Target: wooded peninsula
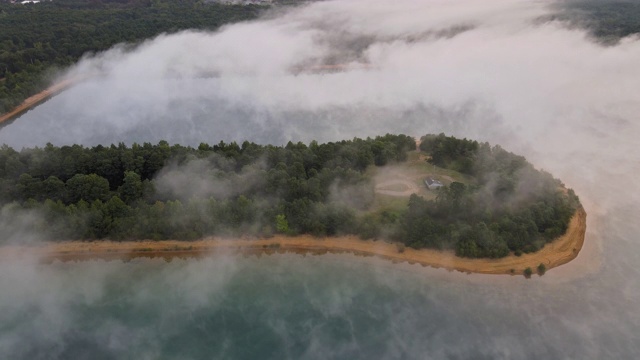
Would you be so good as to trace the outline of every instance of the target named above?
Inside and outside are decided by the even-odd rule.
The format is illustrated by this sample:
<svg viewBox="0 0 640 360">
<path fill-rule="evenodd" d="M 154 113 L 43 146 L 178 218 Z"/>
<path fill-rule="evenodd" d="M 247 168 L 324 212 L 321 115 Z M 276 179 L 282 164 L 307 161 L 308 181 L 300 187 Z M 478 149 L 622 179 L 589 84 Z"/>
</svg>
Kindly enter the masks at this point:
<svg viewBox="0 0 640 360">
<path fill-rule="evenodd" d="M 5 243 L 19 244 L 26 227 L 50 241 L 86 240 L 194 240 L 214 236 L 229 238 L 287 236 L 306 234 L 316 237 L 356 236 L 362 239 L 380 239 L 395 243 L 398 251 L 427 248 L 454 252 L 460 258 L 497 258 L 535 252 L 565 233 L 573 216 L 581 207 L 578 196 L 547 172 L 536 170 L 525 158 L 490 144 L 438 134 L 422 136 L 417 148 L 415 138 L 404 135 L 388 135 L 372 138 L 308 144 L 290 142 L 284 146 L 262 145 L 249 142 L 237 143 L 200 144 L 197 148 L 166 143 L 85 147 L 80 145 L 15 150 L 7 146 L 0 148 L 0 187 Z M 384 181 L 403 176 L 416 185 Z M 442 185 L 430 190 L 427 186 L 428 179 Z M 415 174 L 410 179 L 404 175 L 409 168 Z"/>
</svg>

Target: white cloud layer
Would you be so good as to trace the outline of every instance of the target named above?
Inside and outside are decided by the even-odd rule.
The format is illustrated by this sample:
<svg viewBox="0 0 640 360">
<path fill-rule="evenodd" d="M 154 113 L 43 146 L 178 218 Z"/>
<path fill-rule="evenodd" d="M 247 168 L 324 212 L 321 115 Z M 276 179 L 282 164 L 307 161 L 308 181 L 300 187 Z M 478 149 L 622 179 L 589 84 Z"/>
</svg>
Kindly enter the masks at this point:
<svg viewBox="0 0 640 360">
<path fill-rule="evenodd" d="M 593 161 L 605 158 L 607 170 L 614 175 L 640 167 L 636 149 L 639 125 L 635 115 L 640 113 L 638 64 L 640 60 L 640 42 L 634 37 L 607 48 L 588 39 L 584 31 L 566 28 L 559 22 L 542 22 L 540 17 L 551 12 L 550 3 L 512 0 L 403 1 L 353 0 L 317 2 L 257 21 L 229 25 L 214 33 L 190 31 L 153 38 L 130 52 L 119 47 L 81 62 L 68 75 L 93 74 L 93 78 L 80 84 L 24 116 L 0 132 L 0 141 L 17 147 L 44 144 L 136 142 L 165 140 L 189 144 L 247 139 L 263 143 L 283 143 L 287 141 L 333 140 L 391 132 L 418 135 L 439 131 L 500 143 L 512 150 L 522 152 L 543 167 L 556 171 L 566 168 L 568 160 L 581 171 L 580 179 L 599 183 Z M 344 65 L 340 71 L 317 70 L 319 65 Z M 558 175 L 573 175 L 575 169 Z"/>
<path fill-rule="evenodd" d="M 398 0 L 347 0 L 318 2 L 259 20 L 227 26 L 215 33 L 187 32 L 153 38 L 130 52 L 118 48 L 85 60 L 69 71 L 69 76 L 95 75 L 0 130 L 0 141 L 16 147 L 53 144 L 167 141 L 193 145 L 245 139 L 263 143 L 283 143 L 287 141 L 333 140 L 382 134 L 388 132 L 415 135 L 442 132 L 500 144 L 555 174 L 576 190 L 589 212 L 587 247 L 603 243 L 603 270 L 577 285 L 555 286 L 551 276 L 519 290 L 526 292 L 526 306 L 511 304 L 522 317 L 521 329 L 538 328 L 534 342 L 544 356 L 544 344 L 581 344 L 577 352 L 587 358 L 606 358 L 616 354 L 633 354 L 638 345 L 629 339 L 640 326 L 640 281 L 639 264 L 640 168 L 640 42 L 636 36 L 622 40 L 618 45 L 605 47 L 590 40 L 583 30 L 566 28 L 559 22 L 542 22 L 540 17 L 552 11 L 547 2 L 508 0 Z M 497 286 L 501 298 L 462 284 L 464 295 L 453 299 L 471 298 L 471 303 L 495 306 L 500 313 L 503 299 L 509 299 L 511 288 Z M 518 358 L 520 344 L 505 335 L 504 356 Z M 319 71 L 317 66 L 343 64 L 338 72 Z M 590 260 L 581 254 L 577 260 L 561 268 L 568 269 Z M 541 319 L 556 319 L 562 326 L 547 326 Z M 505 323 L 493 324 L 489 318 L 477 321 L 501 328 Z"/>
</svg>

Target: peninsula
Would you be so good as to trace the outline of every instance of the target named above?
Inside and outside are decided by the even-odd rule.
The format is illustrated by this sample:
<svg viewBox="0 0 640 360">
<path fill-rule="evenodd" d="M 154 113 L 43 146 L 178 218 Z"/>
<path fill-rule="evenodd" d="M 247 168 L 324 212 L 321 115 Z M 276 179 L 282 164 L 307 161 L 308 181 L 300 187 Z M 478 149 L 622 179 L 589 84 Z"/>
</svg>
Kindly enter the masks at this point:
<svg viewBox="0 0 640 360">
<path fill-rule="evenodd" d="M 6 147 L 0 149 L 0 165 L 4 170 L 2 201 L 7 220 L 31 219 L 24 229 L 14 229 L 15 238 L 5 238 L 0 257 L 31 253 L 44 261 L 58 259 L 198 256 L 217 251 L 252 253 L 293 251 L 305 253 L 346 252 L 468 272 L 515 274 L 541 266 L 547 270 L 575 258 L 583 245 L 587 217 L 575 193 L 549 174 L 535 169 L 522 157 L 510 153 L 497 146 L 441 135 L 425 135 L 418 143 L 407 135 L 391 135 L 322 144 L 289 143 L 285 146 L 265 146 L 247 142 L 214 145 L 202 144 L 197 148 L 161 143 L 87 148 L 78 145 L 17 150 Z M 26 230 L 49 242 L 35 246 L 21 245 L 18 236 Z"/>
</svg>

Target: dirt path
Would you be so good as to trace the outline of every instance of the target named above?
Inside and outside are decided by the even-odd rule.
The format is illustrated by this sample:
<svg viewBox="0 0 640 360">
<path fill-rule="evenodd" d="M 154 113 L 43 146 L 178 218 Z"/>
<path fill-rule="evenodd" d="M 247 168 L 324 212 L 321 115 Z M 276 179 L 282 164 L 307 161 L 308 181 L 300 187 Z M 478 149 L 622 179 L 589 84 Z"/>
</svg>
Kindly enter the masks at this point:
<svg viewBox="0 0 640 360">
<path fill-rule="evenodd" d="M 266 239 L 243 238 L 239 239 L 225 239 L 213 238 L 195 241 L 139 241 L 117 242 L 106 241 L 47 243 L 40 246 L 0 246 L 0 260 L 23 258 L 35 258 L 42 262 L 50 262 L 57 259 L 64 261 L 92 259 L 128 259 L 142 257 L 171 259 L 172 258 L 203 257 L 218 252 L 236 252 L 244 254 L 267 254 L 291 252 L 307 254 L 342 253 L 351 253 L 364 256 L 374 256 L 393 261 L 447 269 L 470 273 L 497 274 L 521 274 L 526 267 L 534 269 L 543 262 L 548 270 L 566 263 L 575 258 L 583 246 L 586 229 L 586 212 L 580 208 L 571 220 L 567 233 L 547 245 L 538 252 L 517 257 L 513 255 L 499 259 L 474 259 L 458 258 L 451 252 L 444 252 L 432 250 L 416 250 L 408 248 L 400 254 L 396 245 L 380 241 L 363 241 L 354 236 L 335 237 L 320 239 L 309 236 L 299 236 L 295 237 L 277 236 Z"/>
<path fill-rule="evenodd" d="M 0 115 L 0 125 L 14 119 L 34 107 L 40 104 L 55 95 L 67 89 L 77 82 L 75 79 L 66 79 L 55 84 L 46 89 L 41 92 L 26 99 L 18 106 L 9 112 Z"/>
<path fill-rule="evenodd" d="M 395 179 L 393 180 L 389 180 L 378 183 L 375 188 L 375 192 L 384 195 L 404 197 L 408 197 L 412 194 L 420 192 L 420 189 L 414 182 L 407 179 Z M 399 185 L 404 188 L 407 188 L 404 190 L 394 190 L 389 188 L 396 186 Z"/>
</svg>

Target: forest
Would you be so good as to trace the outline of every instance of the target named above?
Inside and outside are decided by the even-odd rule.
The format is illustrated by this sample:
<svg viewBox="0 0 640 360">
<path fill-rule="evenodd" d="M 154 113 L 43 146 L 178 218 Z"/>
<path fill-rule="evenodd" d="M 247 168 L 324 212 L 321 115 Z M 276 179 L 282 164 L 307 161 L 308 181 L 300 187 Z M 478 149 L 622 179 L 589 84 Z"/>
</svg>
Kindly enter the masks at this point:
<svg viewBox="0 0 640 360">
<path fill-rule="evenodd" d="M 556 14 L 549 17 L 545 20 L 558 20 L 566 22 L 572 26 L 579 27 L 586 29 L 595 40 L 601 43 L 609 45 L 615 45 L 623 38 L 631 35 L 640 33 L 640 3 L 634 0 L 573 0 L 571 1 L 560 2 L 555 5 L 560 11 Z"/>
<path fill-rule="evenodd" d="M 406 161 L 409 153 L 417 150 L 414 138 L 404 135 L 389 135 L 325 143 L 289 143 L 284 146 L 262 145 L 249 142 L 237 143 L 200 144 L 197 148 L 171 144 L 167 142 L 87 147 L 76 145 L 59 147 L 48 144 L 42 148 L 15 150 L 5 145 L 0 148 L 0 197 L 2 216 L 6 224 L 19 223 L 19 219 L 30 219 L 29 228 L 46 234 L 48 240 L 196 239 L 208 236 L 270 236 L 274 234 L 327 236 L 354 234 L 366 239 L 372 238 L 398 242 L 414 248 L 450 249 L 465 257 L 496 257 L 535 251 L 549 241 L 565 232 L 569 221 L 579 204 L 577 196 L 549 174 L 535 169 L 524 158 L 489 144 L 439 135 L 426 135 L 419 146 L 432 164 L 471 175 L 474 181 L 468 184 L 454 182 L 439 190 L 434 201 L 413 194 L 402 209 L 376 205 L 372 171 Z"/>
<path fill-rule="evenodd" d="M 253 19 L 268 7 L 260 5 L 226 5 L 198 0 L 67 0 L 44 1 L 36 4 L 15 4 L 0 0 L 0 113 L 8 112 L 28 97 L 46 88 L 55 72 L 74 64 L 84 55 L 104 51 L 119 43 L 125 43 L 132 46 L 162 33 L 173 33 L 188 29 L 214 30 L 225 24 Z"/>
<path fill-rule="evenodd" d="M 546 243 L 566 232 L 569 221 L 580 204 L 579 200 L 572 189 L 565 189 L 564 184 L 545 171 L 536 170 L 525 158 L 506 151 L 499 146 L 465 139 L 458 139 L 441 134 L 422 137 L 419 149 L 431 155 L 430 162 L 435 165 L 455 170 L 473 177 L 475 182 L 467 185 L 455 181 L 440 190 L 435 201 L 426 201 L 417 196 L 412 196 L 398 232 L 397 240 L 415 248 L 426 247 L 444 249 L 455 249 L 456 255 L 464 257 L 485 257 L 496 258 L 505 256 L 512 252 L 518 255 L 539 250 Z"/>
</svg>

